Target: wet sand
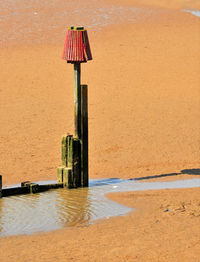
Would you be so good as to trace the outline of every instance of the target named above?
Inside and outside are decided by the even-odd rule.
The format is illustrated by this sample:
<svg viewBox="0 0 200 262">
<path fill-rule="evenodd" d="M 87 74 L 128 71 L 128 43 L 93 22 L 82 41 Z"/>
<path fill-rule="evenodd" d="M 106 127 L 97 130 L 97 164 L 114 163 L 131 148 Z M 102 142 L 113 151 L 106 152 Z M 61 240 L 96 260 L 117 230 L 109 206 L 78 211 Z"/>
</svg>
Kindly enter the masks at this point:
<svg viewBox="0 0 200 262">
<path fill-rule="evenodd" d="M 89 87 L 89 129 L 90 177 L 95 178 L 131 178 L 179 173 L 179 176 L 166 176 L 163 180 L 170 179 L 198 177 L 192 170 L 199 168 L 200 94 L 200 79 L 199 75 L 200 61 L 200 21 L 198 17 L 180 10 L 200 8 L 197 1 L 176 1 L 167 8 L 166 0 L 157 5 L 148 5 L 143 0 L 143 6 L 137 2 L 134 7 L 141 8 L 133 15 L 134 21 L 130 21 L 130 10 L 121 11 L 122 22 L 118 18 L 119 13 L 113 12 L 108 24 L 102 27 L 94 24 L 88 31 L 94 60 L 82 66 L 82 83 L 87 83 Z M 24 180 L 48 180 L 56 178 L 56 169 L 60 164 L 60 141 L 63 134 L 73 132 L 73 68 L 60 59 L 64 42 L 65 32 L 64 25 L 68 26 L 69 20 L 59 19 L 57 28 L 46 27 L 50 20 L 53 25 L 57 17 L 50 19 L 52 11 L 38 6 L 33 12 L 44 11 L 42 18 L 43 30 L 38 32 L 37 23 L 26 19 L 26 12 L 20 12 L 25 34 L 19 32 L 13 42 L 12 38 L 15 16 L 11 17 L 2 28 L 0 104 L 1 127 L 0 132 L 0 172 L 3 176 L 4 185 L 15 183 Z M 112 260 L 121 261 L 198 261 L 198 216 L 194 217 L 184 212 L 173 215 L 167 213 L 154 206 L 171 203 L 179 208 L 178 202 L 188 198 L 195 212 L 198 212 L 198 189 L 158 191 L 150 194 L 139 193 L 138 198 L 142 200 L 130 204 L 138 207 L 138 214 L 102 221 L 91 227 L 73 229 L 25 237 L 14 237 L 1 239 L 0 255 L 3 261 L 108 261 Z M 114 197 L 128 206 L 138 193 L 127 193 Z M 114 3 L 107 1 L 92 2 L 92 8 L 102 6 L 110 10 Z M 118 2 L 115 6 L 130 7 L 130 0 L 122 3 Z M 51 10 L 62 10 L 64 4 L 60 2 L 59 8 L 51 7 Z M 92 22 L 89 17 L 80 19 L 86 24 Z M 190 225 L 190 230 L 183 231 L 184 225 Z M 161 221 L 158 227 L 153 221 Z M 180 173 L 186 169 L 190 171 Z M 33 28 L 29 34 L 29 28 Z M 142 211 L 145 204 L 146 209 Z"/>
</svg>

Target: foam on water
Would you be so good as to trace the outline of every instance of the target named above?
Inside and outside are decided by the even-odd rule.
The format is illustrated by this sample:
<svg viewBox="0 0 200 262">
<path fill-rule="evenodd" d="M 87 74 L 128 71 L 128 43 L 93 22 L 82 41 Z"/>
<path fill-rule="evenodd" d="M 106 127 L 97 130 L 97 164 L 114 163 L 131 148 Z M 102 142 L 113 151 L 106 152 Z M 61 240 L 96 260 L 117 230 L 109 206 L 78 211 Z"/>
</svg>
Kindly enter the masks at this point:
<svg viewBox="0 0 200 262">
<path fill-rule="evenodd" d="M 143 183 L 132 180 L 108 179 L 100 179 L 96 180 L 91 180 L 89 188 L 83 188 L 67 190 L 68 189 L 59 189 L 37 194 L 24 195 L 8 197 L 0 199 L 0 235 L 1 237 L 5 236 L 23 234 L 31 234 L 37 232 L 55 230 L 65 227 L 82 226 L 87 226 L 98 219 L 107 218 L 114 216 L 124 215 L 133 210 L 132 209 L 112 201 L 106 198 L 105 194 L 113 192 L 139 191 L 144 190 L 169 189 L 172 188 L 181 188 L 200 187 L 200 179 L 194 179 L 169 182 L 148 182 Z"/>
<path fill-rule="evenodd" d="M 137 7 L 111 6 L 100 7 L 101 5 L 96 0 L 89 5 L 83 2 L 80 2 L 76 4 L 71 1 L 66 1 L 62 10 L 61 7 L 60 9 L 58 0 L 55 0 L 51 3 L 45 4 L 41 2 L 41 6 L 33 0 L 26 2 L 25 8 L 20 1 L 18 6 L 11 1 L 0 0 L 0 6 L 2 6 L 2 10 L 0 10 L 0 28 L 1 38 L 0 43 L 4 44 L 13 43 L 16 41 L 20 41 L 39 43 L 48 42 L 55 43 L 64 38 L 65 31 L 67 26 L 78 25 L 84 25 L 84 27 L 89 29 L 94 28 L 96 30 L 100 30 L 106 26 L 115 24 L 116 25 L 123 23 L 124 21 L 134 23 L 138 22 L 142 19 L 145 19 L 151 16 L 152 10 L 146 10 Z"/>
<path fill-rule="evenodd" d="M 185 10 L 183 11 L 188 12 L 196 16 L 200 17 L 200 10 Z"/>
</svg>

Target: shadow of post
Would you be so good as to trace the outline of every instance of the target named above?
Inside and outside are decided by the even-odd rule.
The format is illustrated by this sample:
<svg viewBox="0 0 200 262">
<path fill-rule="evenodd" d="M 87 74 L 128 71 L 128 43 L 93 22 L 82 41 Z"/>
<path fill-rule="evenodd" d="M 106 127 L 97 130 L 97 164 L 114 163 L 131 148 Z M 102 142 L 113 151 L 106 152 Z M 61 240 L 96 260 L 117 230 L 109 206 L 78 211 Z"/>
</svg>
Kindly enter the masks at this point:
<svg viewBox="0 0 200 262">
<path fill-rule="evenodd" d="M 194 169 L 185 169 L 180 171 L 180 173 L 171 173 L 165 174 L 155 175 L 142 177 L 136 178 L 131 178 L 130 180 L 140 181 L 141 180 L 155 179 L 158 178 L 169 177 L 181 175 L 185 174 L 188 175 L 200 175 L 200 169 L 198 168 Z"/>
<path fill-rule="evenodd" d="M 196 169 L 187 169 L 181 170 L 182 175 L 183 174 L 194 175 L 200 175 L 200 169 L 198 168 Z"/>
</svg>

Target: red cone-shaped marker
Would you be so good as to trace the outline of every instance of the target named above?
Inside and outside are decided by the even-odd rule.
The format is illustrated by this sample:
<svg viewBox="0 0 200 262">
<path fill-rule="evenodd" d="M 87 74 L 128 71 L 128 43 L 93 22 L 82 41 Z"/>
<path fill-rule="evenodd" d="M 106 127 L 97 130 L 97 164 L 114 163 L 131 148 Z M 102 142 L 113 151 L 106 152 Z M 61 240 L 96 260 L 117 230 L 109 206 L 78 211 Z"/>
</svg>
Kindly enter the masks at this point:
<svg viewBox="0 0 200 262">
<path fill-rule="evenodd" d="M 64 49 L 62 57 L 65 60 L 69 63 L 74 63 L 79 62 L 79 63 L 83 62 L 87 62 L 88 60 L 92 60 L 92 56 L 89 43 L 87 32 L 83 27 L 69 27 L 67 31 L 65 45 L 64 44 Z"/>
</svg>

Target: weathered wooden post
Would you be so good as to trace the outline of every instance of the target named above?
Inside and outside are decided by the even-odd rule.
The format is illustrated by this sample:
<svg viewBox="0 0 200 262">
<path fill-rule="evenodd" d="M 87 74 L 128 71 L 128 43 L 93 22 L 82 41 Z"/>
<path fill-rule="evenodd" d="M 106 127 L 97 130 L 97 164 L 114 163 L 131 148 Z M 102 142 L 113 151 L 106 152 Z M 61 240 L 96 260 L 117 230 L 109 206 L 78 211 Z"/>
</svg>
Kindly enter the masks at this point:
<svg viewBox="0 0 200 262">
<path fill-rule="evenodd" d="M 81 136 L 81 66 L 80 62 L 75 62 L 74 65 L 74 120 L 75 132 L 75 136 L 76 138 L 80 138 Z"/>
<path fill-rule="evenodd" d="M 88 185 L 88 89 L 87 85 L 81 85 L 81 184 L 83 187 L 87 187 Z"/>
<path fill-rule="evenodd" d="M 89 60 L 92 60 L 92 57 L 88 38 L 87 31 L 82 27 L 70 27 L 67 31 L 65 44 L 62 58 L 68 62 L 74 64 L 74 116 L 75 138 L 71 135 L 63 137 L 62 142 L 62 165 L 64 166 L 58 168 L 58 182 L 63 183 L 66 187 L 70 188 L 82 186 L 83 187 L 88 186 L 88 118 L 87 85 L 81 85 L 81 63 L 85 63 Z"/>
</svg>

